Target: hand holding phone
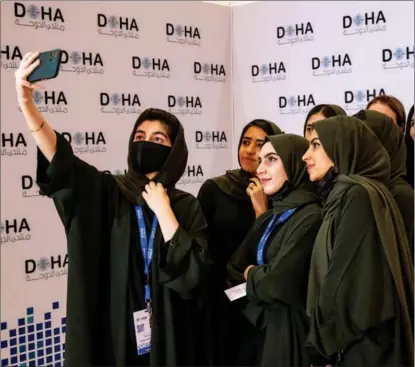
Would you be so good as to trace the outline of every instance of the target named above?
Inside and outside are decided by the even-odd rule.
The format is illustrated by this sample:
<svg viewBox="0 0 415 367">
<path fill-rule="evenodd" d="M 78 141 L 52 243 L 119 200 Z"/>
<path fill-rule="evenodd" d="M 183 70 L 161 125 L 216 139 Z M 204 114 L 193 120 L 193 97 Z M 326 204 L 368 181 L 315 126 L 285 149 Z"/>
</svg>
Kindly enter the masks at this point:
<svg viewBox="0 0 415 367">
<path fill-rule="evenodd" d="M 17 95 L 19 103 L 22 104 L 26 103 L 32 100 L 32 94 L 34 89 L 43 88 L 37 83 L 30 83 L 27 78 L 40 64 L 40 60 L 38 59 L 39 51 L 34 52 L 29 52 L 25 54 L 18 68 L 15 73 Z"/>
<path fill-rule="evenodd" d="M 38 81 L 52 79 L 57 77 L 59 73 L 60 68 L 61 56 L 61 49 L 56 49 L 54 50 L 48 51 L 40 53 L 38 57 L 34 62 L 38 60 L 40 64 L 27 76 L 27 82 L 34 83 Z"/>
</svg>

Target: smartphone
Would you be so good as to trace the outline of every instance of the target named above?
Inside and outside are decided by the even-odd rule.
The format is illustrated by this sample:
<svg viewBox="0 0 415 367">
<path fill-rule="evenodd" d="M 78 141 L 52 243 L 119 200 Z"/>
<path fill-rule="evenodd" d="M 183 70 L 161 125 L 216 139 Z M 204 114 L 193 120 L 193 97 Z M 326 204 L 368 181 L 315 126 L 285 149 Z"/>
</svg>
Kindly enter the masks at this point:
<svg viewBox="0 0 415 367">
<path fill-rule="evenodd" d="M 61 55 L 61 51 L 59 48 L 54 50 L 48 51 L 40 53 L 38 57 L 34 62 L 39 59 L 40 63 L 38 67 L 34 69 L 34 70 L 27 78 L 28 81 L 32 83 L 42 80 L 52 79 L 57 77 L 60 69 Z"/>
</svg>

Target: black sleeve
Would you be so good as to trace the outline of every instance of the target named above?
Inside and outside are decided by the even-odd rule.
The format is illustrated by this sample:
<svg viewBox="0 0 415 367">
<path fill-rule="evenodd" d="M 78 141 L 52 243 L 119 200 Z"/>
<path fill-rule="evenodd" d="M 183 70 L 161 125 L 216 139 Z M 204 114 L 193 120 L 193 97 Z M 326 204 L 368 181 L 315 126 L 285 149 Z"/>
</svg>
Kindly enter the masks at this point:
<svg viewBox="0 0 415 367">
<path fill-rule="evenodd" d="M 395 317 L 395 298 L 394 285 L 384 252 L 378 239 L 378 234 L 369 195 L 365 189 L 359 185 L 354 185 L 343 197 L 341 211 L 336 229 L 333 248 L 328 270 L 324 280 L 311 317 L 310 341 L 323 355 L 330 356 L 341 351 L 354 342 L 360 339 L 371 329 Z"/>
<path fill-rule="evenodd" d="M 198 199 L 205 218 L 207 222 L 207 231 L 206 231 L 208 239 L 209 247 L 208 246 L 209 256 L 213 262 L 212 266 L 216 268 L 211 271 L 216 273 L 216 277 L 223 273 L 226 265 L 223 260 L 226 256 L 222 250 L 227 247 L 225 239 L 218 234 L 217 221 L 218 210 L 221 210 L 220 205 L 220 199 L 223 195 L 217 185 L 212 179 L 207 179 L 202 185 L 198 194 Z"/>
<path fill-rule="evenodd" d="M 273 304 L 277 302 L 281 302 L 293 306 L 304 307 L 309 268 L 311 255 L 315 239 L 321 224 L 321 215 L 320 211 L 313 211 L 309 215 L 300 217 L 297 221 L 295 216 L 285 224 L 290 226 L 290 233 L 282 239 L 277 236 L 275 240 L 282 240 L 282 245 L 276 257 L 271 260 L 269 264 L 254 267 L 248 272 L 247 287 L 247 296 L 250 301 L 256 304 Z"/>
<path fill-rule="evenodd" d="M 217 186 L 213 180 L 209 179 L 202 184 L 199 190 L 197 198 L 198 199 L 207 222 L 210 223 L 214 215 L 215 207 L 215 200 L 214 200 L 216 188 Z"/>
<path fill-rule="evenodd" d="M 408 242 L 410 246 L 410 252 L 413 260 L 413 245 L 414 223 L 414 192 L 412 188 L 406 182 L 399 185 L 393 190 L 391 190 L 397 205 L 402 216 L 402 218 L 406 231 Z"/>
<path fill-rule="evenodd" d="M 62 220 L 66 220 L 70 217 L 75 201 L 84 200 L 88 200 L 89 193 L 95 193 L 99 188 L 99 182 L 104 173 L 100 172 L 94 167 L 83 161 L 74 155 L 71 145 L 62 135 L 56 132 L 57 141 L 56 152 L 50 163 L 39 149 L 37 151 L 37 167 L 36 182 L 40 189 L 40 194 L 48 197 L 54 199 L 55 205 Z"/>
<path fill-rule="evenodd" d="M 233 255 L 227 265 L 227 286 L 232 287 L 240 284 L 245 282 L 244 273 L 246 269 L 249 265 L 254 265 L 255 259 L 252 249 L 252 244 L 255 243 L 258 236 L 257 231 L 259 230 L 255 227 L 255 221 L 241 245 Z"/>
<path fill-rule="evenodd" d="M 208 256 L 206 231 L 207 227 L 206 221 L 197 199 L 193 197 L 186 209 L 187 216 L 180 215 L 181 218 L 186 217 L 185 221 L 179 219 L 179 227 L 168 244 L 168 248 L 165 265 L 160 271 L 160 280 L 165 287 L 173 289 L 180 294 L 184 298 L 189 298 L 192 292 L 205 278 L 210 261 Z"/>
</svg>

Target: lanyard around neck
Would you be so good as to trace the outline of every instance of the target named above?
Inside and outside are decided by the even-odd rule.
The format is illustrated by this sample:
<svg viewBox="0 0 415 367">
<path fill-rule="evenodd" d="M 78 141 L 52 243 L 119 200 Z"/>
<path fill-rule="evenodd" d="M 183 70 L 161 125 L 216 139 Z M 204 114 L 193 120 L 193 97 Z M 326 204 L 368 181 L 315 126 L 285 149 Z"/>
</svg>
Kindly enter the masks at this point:
<svg viewBox="0 0 415 367">
<path fill-rule="evenodd" d="M 145 292 L 145 301 L 150 303 L 151 299 L 149 279 L 149 273 L 150 265 L 152 261 L 153 251 L 155 237 L 158 221 L 158 220 L 155 214 L 154 216 L 149 240 L 147 237 L 147 232 L 146 228 L 143 214 L 143 210 L 141 206 L 137 206 L 135 207 L 138 225 L 141 249 L 144 260 L 144 272 L 146 277 Z"/>
<path fill-rule="evenodd" d="M 286 211 L 277 216 L 278 215 L 273 215 L 266 228 L 261 238 L 257 248 L 257 265 L 264 265 L 264 253 L 265 247 L 270 235 L 275 227 L 280 224 L 288 220 L 291 216 L 296 210 L 298 208 L 294 208 Z"/>
</svg>

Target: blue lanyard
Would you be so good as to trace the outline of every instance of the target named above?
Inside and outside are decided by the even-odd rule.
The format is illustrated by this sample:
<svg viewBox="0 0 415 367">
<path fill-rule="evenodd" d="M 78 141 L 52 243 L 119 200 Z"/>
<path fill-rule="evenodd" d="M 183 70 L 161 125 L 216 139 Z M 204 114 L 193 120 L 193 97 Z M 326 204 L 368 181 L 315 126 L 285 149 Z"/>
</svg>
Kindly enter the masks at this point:
<svg viewBox="0 0 415 367">
<path fill-rule="evenodd" d="M 264 265 L 264 252 L 265 246 L 272 231 L 277 225 L 282 223 L 289 219 L 290 216 L 295 212 L 297 208 L 293 208 L 286 211 L 282 213 L 278 216 L 277 215 L 273 215 L 273 216 L 269 222 L 259 243 L 257 249 L 257 264 L 260 265 Z"/>
<path fill-rule="evenodd" d="M 151 301 L 150 287 L 149 280 L 149 273 L 150 265 L 152 260 L 154 240 L 155 240 L 155 235 L 158 223 L 157 217 L 154 215 L 151 232 L 149 240 L 147 238 L 147 232 L 144 220 L 142 206 L 135 206 L 137 217 L 141 249 L 144 260 L 144 272 L 146 277 L 145 292 L 145 301 L 149 304 Z"/>
</svg>

